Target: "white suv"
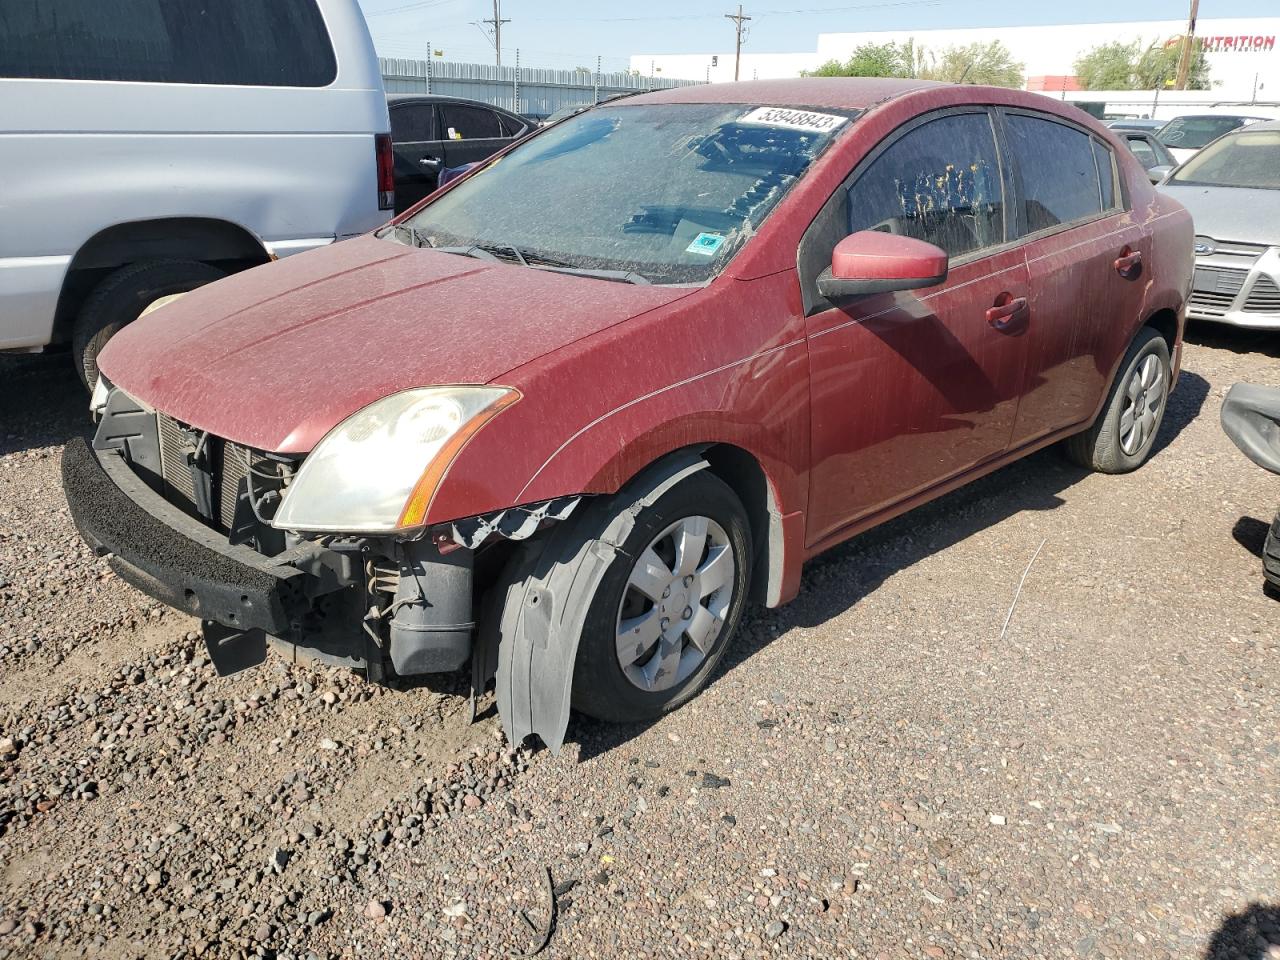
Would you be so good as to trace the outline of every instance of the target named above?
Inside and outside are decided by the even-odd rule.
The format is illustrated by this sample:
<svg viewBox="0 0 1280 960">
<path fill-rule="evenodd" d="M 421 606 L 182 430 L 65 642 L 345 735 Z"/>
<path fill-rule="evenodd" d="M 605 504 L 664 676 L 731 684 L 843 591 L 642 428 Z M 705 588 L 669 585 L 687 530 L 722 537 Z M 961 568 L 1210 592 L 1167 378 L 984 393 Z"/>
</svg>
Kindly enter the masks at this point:
<svg viewBox="0 0 1280 960">
<path fill-rule="evenodd" d="M 88 385 L 97 380 L 96 353 L 111 335 L 153 304 L 236 271 L 366 232 L 387 220 L 394 205 L 393 159 L 386 102 L 374 48 L 356 0 L 2 0 L 0 15 L 0 351 L 38 351 L 52 344 L 70 344 Z"/>
</svg>

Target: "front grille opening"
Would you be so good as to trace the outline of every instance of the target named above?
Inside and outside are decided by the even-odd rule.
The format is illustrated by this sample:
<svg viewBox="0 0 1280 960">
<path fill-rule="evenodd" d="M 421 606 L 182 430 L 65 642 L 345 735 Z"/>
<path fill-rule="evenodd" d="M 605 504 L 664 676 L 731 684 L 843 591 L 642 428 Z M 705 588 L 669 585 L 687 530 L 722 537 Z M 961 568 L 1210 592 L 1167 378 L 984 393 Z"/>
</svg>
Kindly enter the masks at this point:
<svg viewBox="0 0 1280 960">
<path fill-rule="evenodd" d="M 164 414 L 157 414 L 163 491 L 170 501 L 215 529 L 227 534 L 232 542 L 252 543 L 260 550 L 275 552 L 276 544 L 268 544 L 263 538 L 274 539 L 274 532 L 267 525 L 296 469 L 297 459 L 266 453 L 195 430 Z"/>
</svg>

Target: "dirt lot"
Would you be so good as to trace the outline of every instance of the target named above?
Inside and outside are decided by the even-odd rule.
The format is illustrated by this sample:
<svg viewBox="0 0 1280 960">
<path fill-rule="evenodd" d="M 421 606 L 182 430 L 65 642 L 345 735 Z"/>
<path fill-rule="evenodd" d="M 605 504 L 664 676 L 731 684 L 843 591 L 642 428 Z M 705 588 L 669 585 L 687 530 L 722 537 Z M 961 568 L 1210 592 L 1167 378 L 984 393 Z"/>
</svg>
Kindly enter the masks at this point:
<svg viewBox="0 0 1280 960">
<path fill-rule="evenodd" d="M 84 401 L 64 358 L 0 359 L 0 956 L 506 957 L 536 947 L 547 919 L 549 867 L 559 915 L 544 957 L 1233 957 L 1280 958 L 1280 648 L 1277 603 L 1262 594 L 1257 547 L 1280 496 L 1280 483 L 1240 457 L 1217 426 L 1221 394 L 1237 379 L 1276 384 L 1280 339 L 1199 332 L 1151 464 L 1127 478 L 1084 475 L 1050 450 L 903 518 L 812 565 L 799 601 L 778 612 L 757 611 L 708 692 L 654 726 L 615 728 L 575 718 L 563 755 L 507 751 L 491 713 L 470 726 L 460 677 L 397 691 L 372 687 L 348 673 L 281 661 L 231 679 L 216 679 L 186 618 L 160 610 L 118 580 L 78 542 L 60 497 L 59 447 L 84 426 Z M 999 634 L 1021 574 L 1043 540 L 1004 640 Z"/>
</svg>

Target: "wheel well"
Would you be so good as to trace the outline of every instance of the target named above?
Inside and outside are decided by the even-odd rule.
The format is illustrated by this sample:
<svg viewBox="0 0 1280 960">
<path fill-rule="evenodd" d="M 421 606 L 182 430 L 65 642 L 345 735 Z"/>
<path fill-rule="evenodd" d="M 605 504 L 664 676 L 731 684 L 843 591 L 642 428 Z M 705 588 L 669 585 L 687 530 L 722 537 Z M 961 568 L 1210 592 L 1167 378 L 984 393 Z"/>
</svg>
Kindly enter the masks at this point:
<svg viewBox="0 0 1280 960">
<path fill-rule="evenodd" d="M 1148 318 L 1145 325 L 1155 329 L 1167 343 L 1171 357 L 1175 350 L 1178 326 L 1177 314 L 1172 310 L 1164 309 L 1157 312 Z"/>
<path fill-rule="evenodd" d="M 754 456 L 742 448 L 726 444 L 716 444 L 705 449 L 701 454 L 713 474 L 735 492 L 745 508 L 750 526 L 754 553 L 751 592 L 753 600 L 764 602 L 768 580 L 770 562 L 780 562 L 781 558 L 770 558 L 772 541 L 770 525 L 769 486 L 766 474 Z"/>
<path fill-rule="evenodd" d="M 200 260 L 231 272 L 267 262 L 271 257 L 257 238 L 243 227 L 226 221 L 206 218 L 164 218 L 116 224 L 100 231 L 83 244 L 72 259 L 60 295 L 55 318 L 54 341 L 68 341 L 76 315 L 94 287 L 113 271 L 127 264 L 144 260 Z"/>
</svg>

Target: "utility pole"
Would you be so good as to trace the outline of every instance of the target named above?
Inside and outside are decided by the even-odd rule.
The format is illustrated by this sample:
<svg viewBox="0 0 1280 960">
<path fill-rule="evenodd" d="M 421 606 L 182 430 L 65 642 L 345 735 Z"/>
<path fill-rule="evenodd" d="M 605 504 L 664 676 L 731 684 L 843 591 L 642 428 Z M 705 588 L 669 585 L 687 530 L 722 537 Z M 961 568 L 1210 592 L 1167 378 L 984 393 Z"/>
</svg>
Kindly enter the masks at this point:
<svg viewBox="0 0 1280 960">
<path fill-rule="evenodd" d="M 735 21 L 736 41 L 734 81 L 739 80 L 741 49 L 745 32 L 745 23 L 753 18 L 744 15 L 742 5 L 739 3 L 737 14 L 725 14 L 725 18 Z"/>
<path fill-rule="evenodd" d="M 1177 68 L 1175 86 L 1177 90 L 1186 90 L 1194 44 L 1199 0 L 1191 0 L 1187 29 L 1180 52 Z"/>
<path fill-rule="evenodd" d="M 492 19 L 483 20 L 482 22 L 493 26 L 494 34 L 493 39 L 496 55 L 496 65 L 501 67 L 501 26 L 505 23 L 511 23 L 510 19 L 503 19 L 501 16 L 501 0 L 493 0 L 494 13 Z"/>
</svg>

